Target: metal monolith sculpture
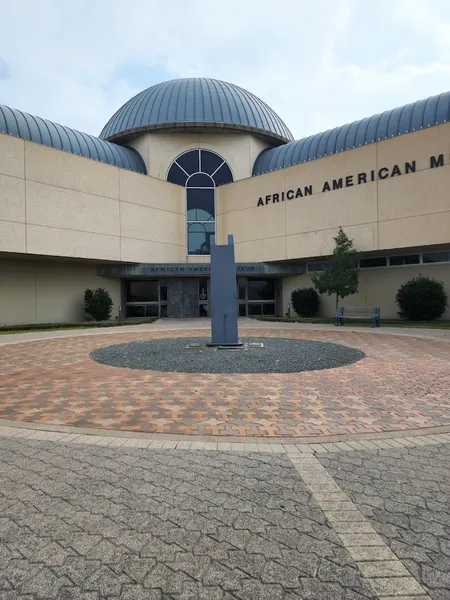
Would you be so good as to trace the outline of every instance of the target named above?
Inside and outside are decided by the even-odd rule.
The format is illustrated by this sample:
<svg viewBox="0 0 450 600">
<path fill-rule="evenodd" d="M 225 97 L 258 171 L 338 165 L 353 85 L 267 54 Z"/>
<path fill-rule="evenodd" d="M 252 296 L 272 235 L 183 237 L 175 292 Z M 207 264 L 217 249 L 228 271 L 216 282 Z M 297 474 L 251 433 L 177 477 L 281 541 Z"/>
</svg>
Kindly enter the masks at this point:
<svg viewBox="0 0 450 600">
<path fill-rule="evenodd" d="M 212 334 L 211 346 L 239 346 L 238 331 L 238 308 L 237 301 L 236 268 L 233 236 L 228 234 L 228 245 L 216 245 L 214 236 L 211 241 L 210 305 Z"/>
</svg>

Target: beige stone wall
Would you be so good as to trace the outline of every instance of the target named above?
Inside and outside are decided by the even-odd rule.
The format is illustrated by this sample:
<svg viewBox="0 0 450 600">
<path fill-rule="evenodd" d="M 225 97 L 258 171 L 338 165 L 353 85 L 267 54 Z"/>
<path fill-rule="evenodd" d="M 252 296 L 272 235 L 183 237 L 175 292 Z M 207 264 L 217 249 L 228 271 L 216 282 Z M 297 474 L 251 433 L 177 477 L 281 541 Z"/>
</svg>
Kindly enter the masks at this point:
<svg viewBox="0 0 450 600">
<path fill-rule="evenodd" d="M 0 134 L 0 252 L 7 252 L 116 261 L 145 262 L 172 262 L 185 261 L 185 202 L 183 189 L 159 180 L 37 144 Z"/>
<path fill-rule="evenodd" d="M 444 282 L 445 287 L 450 299 L 450 264 L 440 265 L 419 265 L 399 267 L 363 269 L 359 271 L 359 292 L 340 301 L 339 305 L 352 307 L 375 306 L 381 306 L 381 318 L 398 318 L 397 312 L 398 308 L 395 301 L 396 294 L 400 286 L 407 281 L 420 274 L 437 279 Z M 283 278 L 283 315 L 286 314 L 292 291 L 299 288 L 312 286 L 309 273 L 303 275 Z M 335 316 L 335 296 L 321 296 L 321 303 L 320 316 L 331 317 Z M 443 318 L 450 319 L 450 309 L 448 308 Z M 291 317 L 296 315 L 291 307 Z"/>
<path fill-rule="evenodd" d="M 332 238 L 341 224 L 354 241 L 358 251 L 368 251 L 425 246 L 450 243 L 450 123 L 351 150 L 221 187 L 218 191 L 219 233 L 222 239 L 228 232 L 235 235 L 237 260 L 259 260 L 264 261 L 323 256 L 331 253 L 334 243 Z M 310 185 L 314 193 L 293 200 L 257 206 L 258 198 L 298 189 Z M 404 172 L 404 162 L 416 160 L 416 172 L 370 182 L 370 171 L 386 167 L 391 170 L 397 163 Z M 322 191 L 324 182 L 352 175 L 355 183 L 358 173 L 368 173 L 368 182 L 332 191 Z M 430 169 L 430 156 L 444 154 L 445 167 Z"/>
<path fill-rule="evenodd" d="M 230 166 L 235 181 L 251 177 L 254 162 L 261 151 L 268 147 L 268 144 L 248 133 L 166 133 L 159 132 L 144 134 L 126 144 L 135 148 L 141 155 L 146 163 L 148 174 L 157 179 L 166 180 L 169 167 L 179 155 L 189 150 L 201 148 L 215 152 L 224 158 Z"/>
<path fill-rule="evenodd" d="M 68 262 L 44 259 L 14 258 L 0 258 L 0 325 L 47 322 L 81 321 L 86 319 L 83 309 L 84 289 L 101 287 L 109 291 L 114 303 L 112 314 L 113 319 L 118 316 L 118 309 L 120 301 L 120 281 L 97 276 L 95 264 L 90 262 Z"/>
</svg>

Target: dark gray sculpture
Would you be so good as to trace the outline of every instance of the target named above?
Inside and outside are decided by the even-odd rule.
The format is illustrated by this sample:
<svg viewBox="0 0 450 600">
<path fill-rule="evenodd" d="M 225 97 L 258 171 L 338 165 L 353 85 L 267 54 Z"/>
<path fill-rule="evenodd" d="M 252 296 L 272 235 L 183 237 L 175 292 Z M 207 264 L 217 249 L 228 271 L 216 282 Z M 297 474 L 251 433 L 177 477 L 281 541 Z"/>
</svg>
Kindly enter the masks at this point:
<svg viewBox="0 0 450 600">
<path fill-rule="evenodd" d="M 228 234 L 228 245 L 216 245 L 214 236 L 211 241 L 211 250 L 210 303 L 212 330 L 211 346 L 240 346 L 238 335 L 238 310 L 237 299 L 236 268 L 233 236 Z"/>
</svg>

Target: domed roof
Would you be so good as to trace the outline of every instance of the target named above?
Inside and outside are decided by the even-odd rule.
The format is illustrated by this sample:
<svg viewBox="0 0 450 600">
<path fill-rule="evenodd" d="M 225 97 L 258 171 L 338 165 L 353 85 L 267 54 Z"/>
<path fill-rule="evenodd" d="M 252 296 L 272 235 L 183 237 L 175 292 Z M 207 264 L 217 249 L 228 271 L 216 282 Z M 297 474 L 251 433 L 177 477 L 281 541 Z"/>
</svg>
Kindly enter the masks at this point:
<svg viewBox="0 0 450 600">
<path fill-rule="evenodd" d="M 450 92 L 445 92 L 438 95 L 424 99 L 351 123 L 286 144 L 281 147 L 266 149 L 256 159 L 253 170 L 253 176 L 259 175 L 328 156 L 416 131 L 449 122 L 450 118 Z"/>
<path fill-rule="evenodd" d="M 69 127 L 58 124 L 4 105 L 0 105 L 0 134 L 6 134 L 64 151 L 87 158 L 99 161 L 110 165 L 144 174 L 148 173 L 145 164 L 139 153 L 134 149 L 101 140 L 92 135 L 80 132 Z"/>
<path fill-rule="evenodd" d="M 276 145 L 293 140 L 293 136 L 282 120 L 268 105 L 251 93 L 235 85 L 222 81 L 206 78 L 183 78 L 157 84 L 139 93 L 120 108 L 107 123 L 100 134 L 100 138 L 112 141 L 129 138 L 140 132 L 148 131 L 175 130 L 192 131 L 199 130 L 206 131 L 218 129 L 250 132 Z"/>
</svg>

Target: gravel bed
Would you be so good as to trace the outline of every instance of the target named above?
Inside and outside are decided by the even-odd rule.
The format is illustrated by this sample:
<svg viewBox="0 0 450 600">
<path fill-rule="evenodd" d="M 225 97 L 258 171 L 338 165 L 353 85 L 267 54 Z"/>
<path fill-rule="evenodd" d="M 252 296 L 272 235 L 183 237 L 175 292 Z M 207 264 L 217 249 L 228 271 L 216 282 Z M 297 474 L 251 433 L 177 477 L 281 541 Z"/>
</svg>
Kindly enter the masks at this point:
<svg viewBox="0 0 450 600">
<path fill-rule="evenodd" d="M 89 356 L 95 361 L 107 365 L 142 370 L 191 373 L 293 373 L 307 371 L 329 369 L 351 364 L 365 357 L 364 353 L 357 349 L 338 344 L 301 340 L 295 340 L 276 338 L 241 338 L 245 342 L 262 342 L 265 347 L 242 349 L 197 348 L 187 348 L 187 344 L 209 341 L 209 338 L 172 338 L 134 342 L 108 346 L 94 350 Z"/>
</svg>

